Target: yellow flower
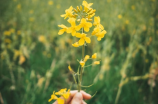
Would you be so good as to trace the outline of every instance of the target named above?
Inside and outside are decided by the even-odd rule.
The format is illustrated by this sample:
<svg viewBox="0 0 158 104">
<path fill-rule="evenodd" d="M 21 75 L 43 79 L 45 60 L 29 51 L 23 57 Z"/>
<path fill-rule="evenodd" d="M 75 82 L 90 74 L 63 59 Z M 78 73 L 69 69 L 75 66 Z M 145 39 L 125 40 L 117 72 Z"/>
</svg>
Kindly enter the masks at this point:
<svg viewBox="0 0 158 104">
<path fill-rule="evenodd" d="M 20 11 L 21 7 L 21 4 L 18 4 L 17 6 L 17 10 L 18 8 Z"/>
<path fill-rule="evenodd" d="M 122 17 L 122 15 L 118 15 L 118 18 L 121 19 Z"/>
<path fill-rule="evenodd" d="M 91 43 L 91 40 L 88 36 L 87 38 L 85 33 L 79 34 L 81 33 L 76 33 L 76 37 L 81 39 L 78 41 L 80 42 L 78 42 L 80 46 L 84 45 L 85 41 L 88 43 Z"/>
<path fill-rule="evenodd" d="M 9 36 L 10 36 L 11 32 L 9 31 L 4 31 L 4 33 L 2 34 Z"/>
<path fill-rule="evenodd" d="M 53 5 L 53 1 L 48 1 L 48 5 Z"/>
<path fill-rule="evenodd" d="M 39 41 L 44 43 L 45 42 L 46 42 L 45 36 L 41 35 L 38 37 L 38 39 Z"/>
<path fill-rule="evenodd" d="M 15 29 L 10 29 L 10 32 L 13 33 L 15 32 Z"/>
<path fill-rule="evenodd" d="M 77 47 L 79 47 L 79 43 L 78 42 L 74 42 L 76 43 L 72 44 L 72 46 Z"/>
<path fill-rule="evenodd" d="M 59 30 L 58 35 L 62 35 L 63 33 L 67 31 L 68 28 L 64 25 L 62 24 L 63 25 L 59 25 L 57 26 L 63 28 Z"/>
<path fill-rule="evenodd" d="M 32 22 L 36 19 L 34 17 L 30 17 L 29 20 L 31 22 Z"/>
<path fill-rule="evenodd" d="M 96 61 L 92 64 L 96 64 L 96 65 L 101 63 L 99 62 L 101 61 Z"/>
<path fill-rule="evenodd" d="M 71 33 L 73 37 L 74 35 L 75 37 L 76 31 L 80 30 L 78 28 L 78 26 L 77 28 L 75 21 L 77 20 L 74 18 L 69 18 L 68 21 L 71 25 L 72 26 L 67 29 L 67 33 Z"/>
<path fill-rule="evenodd" d="M 62 17 L 66 17 L 63 19 L 66 19 L 68 17 L 72 17 L 73 13 L 72 15 L 73 11 L 72 12 L 73 8 L 71 5 L 70 8 L 65 10 L 65 13 L 67 13 L 60 16 Z"/>
<path fill-rule="evenodd" d="M 17 34 L 20 35 L 21 33 L 20 29 L 19 31 L 18 29 Z"/>
<path fill-rule="evenodd" d="M 11 41 L 12 40 L 8 39 L 3 40 L 6 42 L 4 43 L 11 43 Z"/>
<path fill-rule="evenodd" d="M 94 35 L 100 32 L 102 30 L 98 27 L 95 27 L 92 33 L 92 35 Z"/>
<path fill-rule="evenodd" d="M 84 31 L 88 32 L 90 27 L 92 27 L 92 23 L 88 22 L 87 22 L 85 18 L 82 18 L 80 23 L 78 27 L 80 30 L 83 26 L 84 30 Z"/>
<path fill-rule="evenodd" d="M 29 14 L 33 14 L 33 12 L 35 11 L 31 10 L 30 9 Z"/>
<path fill-rule="evenodd" d="M 90 6 L 94 5 L 92 4 L 94 3 L 89 3 L 89 4 L 85 1 L 83 1 L 82 4 L 84 6 L 84 10 L 87 12 L 89 8 L 90 10 Z"/>
<path fill-rule="evenodd" d="M 99 17 L 94 17 L 94 21 L 93 25 L 99 27 L 102 31 L 104 28 L 100 23 L 100 17 L 98 16 Z"/>
<path fill-rule="evenodd" d="M 52 94 L 50 99 L 47 101 L 49 102 L 55 99 L 59 99 L 58 98 L 54 93 L 55 93 L 54 91 L 53 94 Z"/>
<path fill-rule="evenodd" d="M 23 55 L 20 55 L 19 59 L 19 63 L 20 65 L 24 63 L 26 59 L 25 58 Z"/>
<path fill-rule="evenodd" d="M 107 32 L 104 30 L 102 31 L 97 34 L 96 33 L 97 39 L 99 42 L 104 36 Z"/>
<path fill-rule="evenodd" d="M 96 59 L 97 57 L 97 53 L 95 53 L 92 55 L 92 59 Z"/>
<path fill-rule="evenodd" d="M 70 88 L 67 92 L 62 95 L 65 99 L 68 99 L 70 95 Z"/>
<path fill-rule="evenodd" d="M 125 23 L 128 24 L 129 24 L 129 20 L 126 20 Z"/>
<path fill-rule="evenodd" d="M 85 62 L 91 57 L 88 55 L 86 55 L 84 59 L 84 63 Z"/>
<path fill-rule="evenodd" d="M 84 61 L 80 61 L 80 64 L 83 68 L 85 64 L 85 62 Z"/>
<path fill-rule="evenodd" d="M 54 94 L 58 95 L 62 95 L 66 92 L 67 88 L 63 89 L 62 89 Z"/>
<path fill-rule="evenodd" d="M 68 68 L 71 73 L 75 73 L 69 64 Z"/>
<path fill-rule="evenodd" d="M 58 104 L 64 104 L 64 99 L 58 98 L 57 100 Z"/>
</svg>

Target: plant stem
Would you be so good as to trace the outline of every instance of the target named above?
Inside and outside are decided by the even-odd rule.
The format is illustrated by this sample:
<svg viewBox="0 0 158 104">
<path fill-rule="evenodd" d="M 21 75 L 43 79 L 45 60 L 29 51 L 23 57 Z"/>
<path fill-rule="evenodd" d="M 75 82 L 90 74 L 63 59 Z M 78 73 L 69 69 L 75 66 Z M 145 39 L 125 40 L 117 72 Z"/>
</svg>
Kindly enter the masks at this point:
<svg viewBox="0 0 158 104">
<path fill-rule="evenodd" d="M 81 67 L 80 74 L 79 83 L 79 87 L 78 92 L 80 92 L 81 88 L 82 76 L 82 72 L 83 74 L 84 67 Z M 82 60 L 84 60 L 85 47 L 83 44 L 82 49 Z M 84 29 L 82 27 L 82 33 L 84 33 Z"/>
</svg>

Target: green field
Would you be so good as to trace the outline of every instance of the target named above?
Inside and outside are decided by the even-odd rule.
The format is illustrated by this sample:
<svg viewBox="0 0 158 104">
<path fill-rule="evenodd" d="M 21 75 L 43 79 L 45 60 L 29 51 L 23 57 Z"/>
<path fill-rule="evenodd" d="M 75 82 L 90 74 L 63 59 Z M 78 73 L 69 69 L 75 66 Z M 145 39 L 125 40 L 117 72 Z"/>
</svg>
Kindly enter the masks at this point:
<svg viewBox="0 0 158 104">
<path fill-rule="evenodd" d="M 53 92 L 53 91 L 57 91 L 63 88 L 71 88 L 71 90 L 76 90 L 77 86 L 74 82 L 72 75 L 68 69 L 69 63 L 76 72 L 79 64 L 76 59 L 81 59 L 82 47 L 75 48 L 71 45 L 78 39 L 65 32 L 62 36 L 57 34 L 61 28 L 57 25 L 64 24 L 70 26 L 66 19 L 62 18 L 60 15 L 65 13 L 65 10 L 72 6 L 74 7 L 82 5 L 82 0 L 0 0 L 0 104 L 52 104 L 53 102 L 48 102 L 48 100 Z M 93 53 L 97 53 L 97 59 L 100 60 L 100 65 L 95 65 L 85 68 L 82 80 L 83 85 L 87 86 L 93 84 L 91 87 L 81 89 L 92 95 L 97 94 L 91 99 L 85 102 L 89 104 L 157 104 L 158 98 L 158 0 L 87 0 L 88 3 L 93 3 L 92 8 L 97 10 L 96 11 L 95 15 L 100 17 L 103 26 L 107 33 L 101 41 L 99 41 L 95 38 L 91 38 L 91 43 L 86 46 L 85 53 L 91 56 Z M 91 61 L 87 61 L 87 64 L 91 64 L 93 60 Z M 91 29 L 89 35 L 93 30 Z"/>
</svg>

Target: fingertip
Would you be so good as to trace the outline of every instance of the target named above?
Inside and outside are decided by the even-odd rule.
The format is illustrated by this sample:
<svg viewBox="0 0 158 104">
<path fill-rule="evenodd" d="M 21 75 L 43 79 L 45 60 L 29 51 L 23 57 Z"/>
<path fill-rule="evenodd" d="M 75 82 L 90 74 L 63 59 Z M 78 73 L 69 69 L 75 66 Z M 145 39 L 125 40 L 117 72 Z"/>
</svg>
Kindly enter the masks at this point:
<svg viewBox="0 0 158 104">
<path fill-rule="evenodd" d="M 89 100 L 87 99 L 91 99 L 91 95 L 83 91 L 81 91 L 82 94 L 84 99 Z"/>
</svg>

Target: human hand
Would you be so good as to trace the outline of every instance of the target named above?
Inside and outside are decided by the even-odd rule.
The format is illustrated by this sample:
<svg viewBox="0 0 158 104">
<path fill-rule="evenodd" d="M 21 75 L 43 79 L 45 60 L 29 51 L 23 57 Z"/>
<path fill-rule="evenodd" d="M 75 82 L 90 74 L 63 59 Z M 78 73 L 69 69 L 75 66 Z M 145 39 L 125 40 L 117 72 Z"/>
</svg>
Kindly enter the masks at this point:
<svg viewBox="0 0 158 104">
<path fill-rule="evenodd" d="M 87 100 L 91 98 L 91 95 L 83 91 L 78 92 L 77 90 L 73 90 L 75 91 L 70 91 L 70 97 L 67 99 L 66 104 L 86 104 L 86 103 L 83 99 Z M 58 104 L 58 102 L 56 101 L 52 104 Z"/>
</svg>

